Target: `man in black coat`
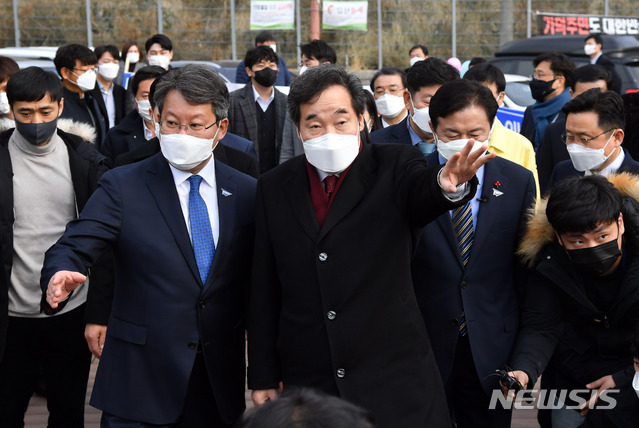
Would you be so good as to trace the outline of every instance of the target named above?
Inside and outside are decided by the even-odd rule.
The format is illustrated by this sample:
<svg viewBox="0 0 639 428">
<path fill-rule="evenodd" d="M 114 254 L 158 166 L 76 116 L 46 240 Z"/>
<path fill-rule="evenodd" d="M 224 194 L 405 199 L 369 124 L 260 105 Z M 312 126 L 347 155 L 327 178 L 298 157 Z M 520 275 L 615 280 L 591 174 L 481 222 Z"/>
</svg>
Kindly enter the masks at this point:
<svg viewBox="0 0 639 428">
<path fill-rule="evenodd" d="M 530 267 L 528 289 L 522 319 L 522 327 L 513 354 L 511 365 L 515 370 L 512 374 L 526 387 L 531 387 L 550 362 L 554 368 L 553 390 L 557 390 L 556 407 L 552 409 L 552 426 L 577 427 L 589 420 L 592 409 L 605 412 L 615 427 L 635 427 L 639 412 L 639 402 L 636 396 L 626 399 L 634 375 L 631 339 L 639 319 L 639 203 L 629 195 L 638 195 L 639 180 L 632 175 L 624 174 L 607 179 L 600 176 L 572 177 L 557 184 L 551 191 L 545 210 L 539 210 L 529 223 L 529 230 L 520 248 L 520 252 Z"/>
<path fill-rule="evenodd" d="M 358 134 L 363 128 L 364 97 L 361 82 L 338 66 L 326 65 L 308 70 L 293 83 L 289 96 L 289 112 L 304 141 L 305 158 L 300 155 L 260 177 L 256 199 L 256 240 L 248 319 L 249 363 L 248 384 L 256 405 L 278 397 L 280 382 L 286 388 L 292 385 L 315 387 L 369 409 L 375 414 L 380 428 L 451 427 L 442 384 L 412 287 L 410 265 L 420 227 L 452 208 L 464 203 L 476 190 L 475 171 L 495 155 L 483 155 L 481 151 L 470 154 L 473 139 L 443 167 L 429 168 L 419 150 L 406 145 L 363 145 Z"/>
<path fill-rule="evenodd" d="M 614 63 L 610 59 L 610 58 L 603 54 L 603 39 L 601 34 L 594 33 L 587 36 L 584 41 L 585 42 L 584 51 L 589 56 L 591 64 L 596 64 L 604 67 L 610 71 L 612 80 L 612 84 L 610 89 L 618 93 L 621 91 L 621 79 L 618 73 L 616 72 Z"/>
</svg>

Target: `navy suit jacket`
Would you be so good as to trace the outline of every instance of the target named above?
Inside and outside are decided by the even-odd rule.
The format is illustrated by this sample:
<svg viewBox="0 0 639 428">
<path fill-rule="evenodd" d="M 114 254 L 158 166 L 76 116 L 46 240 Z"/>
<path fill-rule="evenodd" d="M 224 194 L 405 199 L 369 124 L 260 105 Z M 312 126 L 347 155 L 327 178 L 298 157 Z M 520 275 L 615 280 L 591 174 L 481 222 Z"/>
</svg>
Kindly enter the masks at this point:
<svg viewBox="0 0 639 428">
<path fill-rule="evenodd" d="M 418 303 L 428 331 L 433 351 L 445 385 L 451 374 L 456 345 L 459 334 L 459 317 L 464 310 L 467 321 L 468 335 L 478 376 L 486 392 L 498 387 L 496 377 L 490 375 L 502 364 L 508 362 L 518 330 L 520 308 L 523 286 L 523 271 L 514 255 L 524 230 L 527 210 L 532 205 L 536 190 L 532 173 L 523 167 L 498 157 L 485 164 L 482 192 L 474 238 L 468 263 L 464 268 L 461 260 L 457 238 L 452 227 L 450 211 L 445 213 L 424 227 L 411 268 L 413 283 Z M 439 164 L 438 153 L 434 152 L 426 156 L 429 166 Z"/>
<path fill-rule="evenodd" d="M 60 269 L 85 272 L 108 245 L 113 247 L 115 263 L 115 293 L 104 348 L 91 399 L 91 405 L 119 417 L 160 425 L 174 423 L 181 413 L 193 364 L 200 344 L 219 411 L 224 421 L 231 425 L 242 413 L 245 406 L 245 329 L 243 317 L 253 247 L 255 180 L 219 162 L 215 162 L 220 232 L 214 261 L 205 284 L 201 282 L 193 250 L 169 165 L 160 153 L 146 160 L 107 172 L 77 220 L 70 222 L 63 237 L 46 253 L 41 285 L 44 291 L 51 276 Z"/>
<path fill-rule="evenodd" d="M 554 168 L 548 184 L 547 190 L 549 192 L 553 185 L 558 182 L 572 176 L 584 175 L 584 172 L 576 170 L 573 165 L 571 159 L 558 163 Z M 635 174 L 639 174 L 639 162 L 635 161 L 627 150 L 623 148 L 625 155 L 624 159 L 617 172 L 627 172 Z"/>
<path fill-rule="evenodd" d="M 126 115 L 119 124 L 109 130 L 103 143 L 100 149 L 101 152 L 112 164 L 118 156 L 133 150 L 141 146 L 147 141 L 144 136 L 143 121 L 138 112 L 135 110 Z"/>
<path fill-rule="evenodd" d="M 373 132 L 370 135 L 372 143 L 389 143 L 412 144 L 409 131 L 407 127 L 408 115 L 405 119 L 398 123 Z"/>
</svg>

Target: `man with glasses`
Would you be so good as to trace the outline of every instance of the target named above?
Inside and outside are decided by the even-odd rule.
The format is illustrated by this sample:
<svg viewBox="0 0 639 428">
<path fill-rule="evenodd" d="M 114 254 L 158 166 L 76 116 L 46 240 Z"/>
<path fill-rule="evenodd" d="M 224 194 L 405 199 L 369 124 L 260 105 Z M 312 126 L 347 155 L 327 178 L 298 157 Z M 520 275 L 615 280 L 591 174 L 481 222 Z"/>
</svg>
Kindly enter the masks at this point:
<svg viewBox="0 0 639 428">
<path fill-rule="evenodd" d="M 405 119 L 397 124 L 372 133 L 371 137 L 372 143 L 388 143 L 411 144 L 417 146 L 424 155 L 434 152 L 436 148 L 432 131 L 429 125 L 429 113 L 430 100 L 441 87 L 446 83 L 460 78 L 457 70 L 439 58 L 430 57 L 422 61 L 419 61 L 410 68 L 407 74 L 406 83 L 407 90 L 403 92 L 404 103 L 409 114 Z"/>
<path fill-rule="evenodd" d="M 89 92 L 95 88 L 97 76 L 97 58 L 93 51 L 84 45 L 76 44 L 61 46 L 57 51 L 54 60 L 55 68 L 62 79 L 63 88 L 64 109 L 60 118 L 67 118 L 81 123 L 85 123 L 93 127 L 96 133 L 95 143 L 99 150 L 109 128 L 106 110 L 101 109 L 98 103 Z"/>
<path fill-rule="evenodd" d="M 213 156 L 213 150 L 227 132 L 228 90 L 216 71 L 203 66 L 189 65 L 170 71 L 156 82 L 154 98 L 157 103 L 161 152 L 141 162 L 112 170 L 104 175 L 99 188 L 85 207 L 79 220 L 69 224 L 64 235 L 46 254 L 41 283 L 47 302 L 55 311 L 64 306 L 65 298 L 83 281 L 88 269 L 108 245 L 113 247 L 115 266 L 115 289 L 106 338 L 90 404 L 103 411 L 101 427 L 232 427 L 245 408 L 244 386 L 245 370 L 244 301 L 249 279 L 253 244 L 255 180 L 223 164 Z"/>
<path fill-rule="evenodd" d="M 537 102 L 531 106 L 527 107 L 523 119 L 520 133 L 533 143 L 536 151 L 542 142 L 547 125 L 556 121 L 563 105 L 570 100 L 569 88 L 572 81 L 572 76 L 575 70 L 575 63 L 563 53 L 547 52 L 536 57 L 533 61 L 534 73 L 529 83 L 532 96 Z"/>
<path fill-rule="evenodd" d="M 625 171 L 639 174 L 639 165 L 621 145 L 624 138 L 625 115 L 622 97 L 613 91 L 601 91 L 598 87 L 587 91 L 576 97 L 568 103 L 562 109 L 566 116 L 566 130 L 562 137 L 571 159 L 558 163 L 555 167 L 549 181 L 548 190 L 555 183 L 571 176 L 596 174 L 609 175 Z"/>
<path fill-rule="evenodd" d="M 380 115 L 376 120 L 381 124 L 381 128 L 385 128 L 402 122 L 407 116 L 407 110 L 405 105 L 403 96 L 406 86 L 406 73 L 398 67 L 385 67 L 378 71 L 371 80 L 370 87 L 373 92 L 376 103 L 377 109 Z"/>
</svg>

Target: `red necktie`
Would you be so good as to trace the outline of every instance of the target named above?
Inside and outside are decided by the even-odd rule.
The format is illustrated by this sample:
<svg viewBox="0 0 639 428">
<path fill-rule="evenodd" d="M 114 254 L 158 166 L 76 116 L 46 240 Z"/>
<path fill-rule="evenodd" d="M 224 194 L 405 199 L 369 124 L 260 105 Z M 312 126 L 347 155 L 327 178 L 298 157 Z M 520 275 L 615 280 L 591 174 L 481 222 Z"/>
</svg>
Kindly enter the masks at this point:
<svg viewBox="0 0 639 428">
<path fill-rule="evenodd" d="M 327 194 L 329 199 L 330 199 L 335 189 L 338 178 L 337 176 L 333 175 L 328 175 L 324 180 L 325 190 Z"/>
</svg>

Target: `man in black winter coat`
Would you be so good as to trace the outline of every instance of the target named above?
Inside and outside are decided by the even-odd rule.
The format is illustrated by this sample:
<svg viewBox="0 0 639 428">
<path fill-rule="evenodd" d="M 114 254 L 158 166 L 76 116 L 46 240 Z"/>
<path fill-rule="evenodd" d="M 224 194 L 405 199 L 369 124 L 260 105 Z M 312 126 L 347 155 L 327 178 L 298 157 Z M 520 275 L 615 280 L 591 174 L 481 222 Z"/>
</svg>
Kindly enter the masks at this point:
<svg viewBox="0 0 639 428">
<path fill-rule="evenodd" d="M 525 386 L 531 387 L 550 362 L 554 369 L 553 392 L 546 391 L 546 400 L 557 407 L 552 409 L 552 427 L 609 426 L 594 422 L 593 417 L 604 415 L 615 427 L 635 427 L 639 411 L 639 400 L 628 394 L 634 374 L 631 341 L 634 329 L 639 320 L 639 203 L 629 195 L 639 196 L 639 178 L 626 173 L 607 179 L 598 175 L 566 179 L 553 187 L 544 212 L 543 208 L 530 220 L 528 232 L 519 250 L 531 267 L 521 329 L 512 357 L 513 375 Z"/>
</svg>

